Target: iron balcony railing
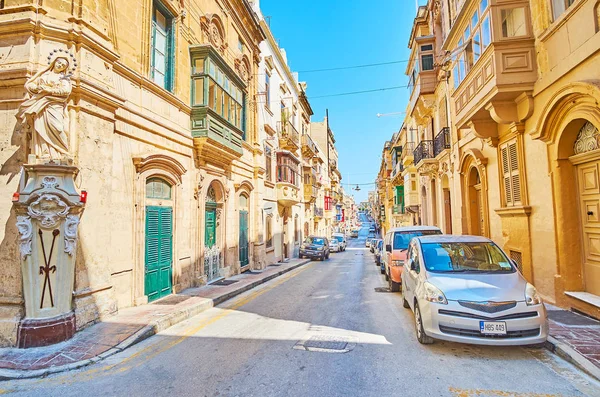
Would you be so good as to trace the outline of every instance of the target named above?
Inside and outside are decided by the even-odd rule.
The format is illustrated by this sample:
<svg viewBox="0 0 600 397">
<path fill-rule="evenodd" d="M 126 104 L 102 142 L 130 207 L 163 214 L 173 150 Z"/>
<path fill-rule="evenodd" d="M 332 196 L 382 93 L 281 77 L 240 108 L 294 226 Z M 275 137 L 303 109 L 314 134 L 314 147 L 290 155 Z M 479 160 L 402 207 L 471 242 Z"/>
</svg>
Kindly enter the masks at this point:
<svg viewBox="0 0 600 397">
<path fill-rule="evenodd" d="M 434 140 L 434 156 L 436 157 L 443 151 L 451 148 L 450 141 L 449 127 L 443 127 L 437 135 Z"/>
<path fill-rule="evenodd" d="M 316 145 L 310 136 L 306 134 L 302 136 L 302 142 L 303 152 L 307 154 L 311 154 L 313 156 L 317 154 L 318 150 Z"/>
<path fill-rule="evenodd" d="M 433 147 L 433 140 L 422 140 L 419 144 L 414 151 L 414 164 L 416 165 L 424 159 L 434 158 Z"/>
<path fill-rule="evenodd" d="M 277 123 L 278 132 L 282 138 L 284 138 L 292 142 L 297 146 L 299 146 L 300 140 L 300 136 L 297 130 L 290 121 L 281 122 L 281 121 Z"/>
<path fill-rule="evenodd" d="M 405 142 L 407 143 L 403 146 L 402 157 L 403 161 L 406 157 L 411 156 L 412 156 L 414 152 L 415 146 L 414 142 Z"/>
<path fill-rule="evenodd" d="M 317 207 L 315 205 L 314 210 L 314 216 L 323 218 L 324 212 L 323 208 Z"/>
</svg>

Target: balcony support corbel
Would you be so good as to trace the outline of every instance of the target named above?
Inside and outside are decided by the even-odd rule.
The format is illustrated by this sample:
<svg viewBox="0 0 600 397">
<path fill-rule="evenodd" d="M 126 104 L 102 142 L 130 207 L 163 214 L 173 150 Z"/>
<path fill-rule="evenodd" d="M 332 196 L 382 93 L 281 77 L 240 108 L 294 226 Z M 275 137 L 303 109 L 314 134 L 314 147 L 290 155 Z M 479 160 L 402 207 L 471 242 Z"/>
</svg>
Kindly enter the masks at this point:
<svg viewBox="0 0 600 397">
<path fill-rule="evenodd" d="M 468 126 L 471 130 L 475 136 L 481 139 L 492 147 L 496 147 L 498 143 L 498 129 L 496 121 L 489 119 L 478 119 L 476 120 L 472 120 L 468 122 Z"/>
</svg>

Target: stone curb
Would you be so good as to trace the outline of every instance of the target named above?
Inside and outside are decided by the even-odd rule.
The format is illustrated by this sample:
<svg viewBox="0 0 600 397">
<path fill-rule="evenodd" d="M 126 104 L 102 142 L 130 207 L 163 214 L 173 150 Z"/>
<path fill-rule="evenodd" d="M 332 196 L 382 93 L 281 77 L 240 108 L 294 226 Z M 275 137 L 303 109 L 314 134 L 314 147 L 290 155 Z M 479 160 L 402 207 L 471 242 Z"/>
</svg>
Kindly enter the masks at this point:
<svg viewBox="0 0 600 397">
<path fill-rule="evenodd" d="M 600 382 L 600 369 L 581 354 L 566 344 L 557 340 L 553 336 L 548 336 L 545 346 L 548 350 L 569 362 Z"/>
<path fill-rule="evenodd" d="M 80 368 L 100 361 L 124 350 L 170 327 L 224 302 L 236 296 L 255 288 L 284 274 L 292 271 L 310 262 L 308 259 L 301 261 L 297 264 L 272 274 L 262 279 L 253 282 L 223 295 L 210 299 L 205 299 L 192 306 L 179 310 L 173 312 L 147 325 L 116 346 L 92 358 L 61 366 L 29 371 L 20 370 L 0 369 L 0 381 L 44 377 L 48 375 Z"/>
</svg>

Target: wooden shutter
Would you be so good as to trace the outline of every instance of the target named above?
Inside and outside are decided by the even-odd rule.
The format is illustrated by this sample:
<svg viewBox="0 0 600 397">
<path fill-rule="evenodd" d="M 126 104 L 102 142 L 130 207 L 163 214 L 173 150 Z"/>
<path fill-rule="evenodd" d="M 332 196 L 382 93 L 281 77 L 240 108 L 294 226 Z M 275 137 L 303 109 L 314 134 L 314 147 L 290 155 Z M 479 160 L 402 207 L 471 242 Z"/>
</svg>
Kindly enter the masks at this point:
<svg viewBox="0 0 600 397">
<path fill-rule="evenodd" d="M 501 155 L 503 179 L 503 185 L 505 194 L 506 204 L 508 206 L 520 205 L 522 202 L 521 192 L 520 177 L 518 158 L 517 143 L 515 139 L 501 147 Z"/>
</svg>

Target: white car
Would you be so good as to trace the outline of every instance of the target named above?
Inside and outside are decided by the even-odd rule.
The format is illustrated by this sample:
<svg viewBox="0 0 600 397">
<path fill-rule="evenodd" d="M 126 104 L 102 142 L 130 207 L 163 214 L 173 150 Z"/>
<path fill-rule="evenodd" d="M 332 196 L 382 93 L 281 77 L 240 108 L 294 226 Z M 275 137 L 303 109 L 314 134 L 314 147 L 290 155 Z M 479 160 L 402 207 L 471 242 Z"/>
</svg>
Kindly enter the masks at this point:
<svg viewBox="0 0 600 397">
<path fill-rule="evenodd" d="M 332 238 L 329 242 L 331 252 L 339 252 L 342 250 L 339 241 L 334 238 Z"/>
<path fill-rule="evenodd" d="M 412 309 L 414 313 L 417 339 L 420 343 L 429 344 L 435 339 L 474 344 L 499 345 L 520 345 L 539 344 L 545 342 L 548 334 L 548 323 L 545 307 L 534 286 L 526 281 L 514 264 L 494 242 L 486 238 L 475 236 L 460 236 L 438 235 L 413 238 L 409 245 L 402 280 L 403 301 L 404 307 Z"/>
<path fill-rule="evenodd" d="M 347 243 L 345 234 L 343 233 L 333 233 L 332 236 L 331 241 L 337 240 L 340 246 L 340 250 L 343 251 L 345 251 L 347 247 Z"/>
</svg>

